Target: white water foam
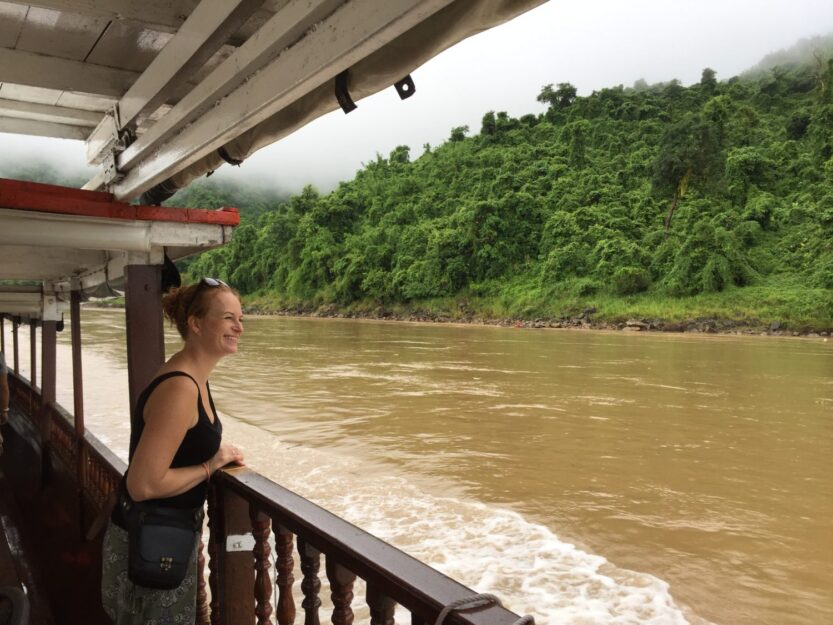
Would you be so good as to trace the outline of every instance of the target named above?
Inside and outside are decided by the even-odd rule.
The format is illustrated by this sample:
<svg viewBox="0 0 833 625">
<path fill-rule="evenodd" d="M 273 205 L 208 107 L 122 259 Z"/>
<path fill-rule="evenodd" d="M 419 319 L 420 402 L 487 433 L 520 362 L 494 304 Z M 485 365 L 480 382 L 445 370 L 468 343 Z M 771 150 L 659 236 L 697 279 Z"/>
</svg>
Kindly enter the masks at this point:
<svg viewBox="0 0 833 625">
<path fill-rule="evenodd" d="M 254 469 L 479 592 L 490 592 L 499 596 L 507 607 L 521 614 L 532 614 L 539 625 L 698 625 L 705 622 L 684 612 L 674 601 L 667 583 L 648 574 L 617 568 L 601 556 L 590 554 L 560 539 L 547 527 L 529 521 L 514 511 L 477 502 L 456 491 L 453 484 L 422 484 L 377 461 L 366 460 L 360 445 L 349 453 L 285 445 L 273 435 L 265 437 L 261 429 L 226 417 L 226 435 L 244 447 Z"/>
</svg>

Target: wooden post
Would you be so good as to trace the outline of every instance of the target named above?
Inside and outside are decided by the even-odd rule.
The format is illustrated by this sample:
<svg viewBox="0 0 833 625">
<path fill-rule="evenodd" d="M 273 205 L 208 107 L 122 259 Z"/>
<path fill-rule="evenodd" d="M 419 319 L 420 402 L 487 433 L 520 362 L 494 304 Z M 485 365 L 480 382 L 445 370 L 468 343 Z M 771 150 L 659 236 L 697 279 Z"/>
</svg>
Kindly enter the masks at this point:
<svg viewBox="0 0 833 625">
<path fill-rule="evenodd" d="M 18 329 L 19 324 L 20 320 L 19 317 L 15 317 L 12 321 L 13 354 L 13 369 L 15 373 L 19 375 L 19 352 Z"/>
<path fill-rule="evenodd" d="M 126 278 L 125 304 L 126 310 L 126 328 L 129 398 L 131 410 L 135 407 L 135 403 L 140 393 L 152 380 L 155 373 L 164 362 L 164 336 L 161 301 L 161 265 L 128 265 L 125 272 Z"/>
<path fill-rule="evenodd" d="M 271 601 L 272 593 L 272 582 L 270 572 L 271 565 L 270 560 L 271 551 L 268 540 L 271 533 L 271 521 L 270 517 L 258 509 L 257 504 L 249 503 L 249 510 L 252 533 L 255 543 L 252 553 L 254 561 L 255 577 L 254 591 L 255 603 L 255 613 L 257 625 L 270 625 L 272 609 Z"/>
<path fill-rule="evenodd" d="M 34 319 L 30 319 L 29 323 L 30 329 L 30 373 L 31 371 L 30 379 L 32 387 L 35 388 L 37 384 L 37 360 L 36 356 L 37 350 L 36 338 L 37 330 L 37 321 Z"/>
<path fill-rule="evenodd" d="M 210 483 L 208 492 L 207 503 L 209 536 L 208 547 L 209 562 L 208 566 L 209 570 L 208 581 L 211 594 L 210 611 L 210 625 L 221 625 L 220 580 L 221 560 L 224 556 L 224 550 L 226 543 L 226 537 L 224 527 L 224 520 L 222 516 L 222 506 L 217 487 Z M 198 612 L 202 608 L 198 602 Z"/>
<path fill-rule="evenodd" d="M 293 534 L 276 520 L 272 522 L 275 529 L 276 560 L 275 564 L 277 572 L 276 584 L 278 588 L 278 599 L 276 603 L 276 618 L 278 625 L 293 625 L 296 617 L 296 609 L 293 596 L 293 590 L 294 578 L 293 574 L 294 562 L 292 554 L 293 550 Z"/>
<path fill-rule="evenodd" d="M 53 320 L 45 320 L 42 322 L 41 395 L 40 419 L 42 442 L 42 486 L 47 485 L 51 479 L 51 446 L 50 442 L 51 436 L 51 413 L 56 397 L 56 328 L 57 322 Z"/>
<path fill-rule="evenodd" d="M 71 321 L 72 365 L 73 376 L 74 422 L 76 435 L 82 439 L 85 430 L 84 419 L 83 386 L 81 348 L 80 303 L 80 291 L 74 289 L 71 293 L 70 307 Z"/>
<path fill-rule="evenodd" d="M 297 542 L 303 577 L 301 588 L 304 598 L 302 604 L 305 614 L 304 625 L 320 625 L 319 609 L 322 603 L 319 596 L 321 585 L 319 577 L 320 563 L 320 552 L 309 544 L 299 535 Z"/>
<path fill-rule="evenodd" d="M 371 625 L 396 625 L 394 620 L 396 603 L 382 592 L 373 583 L 368 583 L 367 588 L 367 602 L 369 606 L 371 619 L 370 620 Z"/>
<path fill-rule="evenodd" d="M 255 571 L 252 551 L 237 543 L 236 537 L 242 538 L 246 535 L 251 535 L 251 523 L 249 513 L 249 502 L 224 488 L 221 507 L 226 540 L 231 543 L 231 549 L 226 549 L 226 544 L 220 545 L 223 552 L 221 559 L 222 572 L 220 576 L 221 593 L 220 602 L 222 608 L 221 621 L 222 625 L 253 625 L 255 621 Z"/>
<path fill-rule="evenodd" d="M 71 290 L 70 301 L 72 358 L 73 392 L 73 406 L 74 422 L 77 446 L 76 451 L 76 474 L 78 490 L 79 510 L 79 526 L 83 537 L 87 524 L 84 512 L 84 494 L 86 487 L 86 470 L 87 458 L 84 440 L 85 427 L 84 422 L 83 387 L 81 347 L 80 304 L 80 290 Z"/>
<path fill-rule="evenodd" d="M 330 554 L 325 557 L 325 570 L 330 583 L 331 595 L 333 610 L 331 621 L 333 625 L 352 625 L 355 617 L 351 607 L 353 597 L 353 586 L 356 576 L 353 572 L 336 562 Z"/>
</svg>

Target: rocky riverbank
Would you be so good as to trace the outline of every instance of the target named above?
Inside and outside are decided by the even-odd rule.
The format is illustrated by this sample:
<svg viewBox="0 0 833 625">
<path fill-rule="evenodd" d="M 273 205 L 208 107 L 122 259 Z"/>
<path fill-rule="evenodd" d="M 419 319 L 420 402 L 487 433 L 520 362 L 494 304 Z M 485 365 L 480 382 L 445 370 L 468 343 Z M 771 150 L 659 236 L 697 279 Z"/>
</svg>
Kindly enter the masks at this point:
<svg viewBox="0 0 833 625">
<path fill-rule="evenodd" d="M 740 321 L 710 317 L 704 317 L 679 321 L 645 318 L 611 321 L 596 318 L 597 309 L 593 308 L 585 309 L 580 315 L 555 319 L 542 319 L 484 318 L 468 310 L 462 304 L 458 314 L 452 315 L 420 311 L 396 311 L 380 306 L 370 310 L 342 310 L 332 305 L 325 305 L 317 308 L 299 305 L 275 310 L 255 305 L 246 305 L 243 310 L 247 314 L 283 316 L 404 321 L 410 322 L 475 324 L 534 329 L 587 329 L 634 332 L 666 332 L 689 333 L 780 336 L 789 337 L 826 338 L 833 335 L 832 329 L 792 329 L 777 321 L 766 324 L 754 319 Z"/>
</svg>

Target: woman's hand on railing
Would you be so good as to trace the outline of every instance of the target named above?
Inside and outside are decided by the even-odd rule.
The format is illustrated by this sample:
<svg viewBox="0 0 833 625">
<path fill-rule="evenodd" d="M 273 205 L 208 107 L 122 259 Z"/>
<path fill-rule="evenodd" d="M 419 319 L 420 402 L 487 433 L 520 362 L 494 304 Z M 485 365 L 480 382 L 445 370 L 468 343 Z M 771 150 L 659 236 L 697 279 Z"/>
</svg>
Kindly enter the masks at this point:
<svg viewBox="0 0 833 625">
<path fill-rule="evenodd" d="M 245 465 L 242 451 L 236 445 L 228 443 L 223 443 L 220 447 L 218 451 L 210 461 L 209 465 L 212 473 L 218 469 L 230 464 L 241 466 Z"/>
</svg>

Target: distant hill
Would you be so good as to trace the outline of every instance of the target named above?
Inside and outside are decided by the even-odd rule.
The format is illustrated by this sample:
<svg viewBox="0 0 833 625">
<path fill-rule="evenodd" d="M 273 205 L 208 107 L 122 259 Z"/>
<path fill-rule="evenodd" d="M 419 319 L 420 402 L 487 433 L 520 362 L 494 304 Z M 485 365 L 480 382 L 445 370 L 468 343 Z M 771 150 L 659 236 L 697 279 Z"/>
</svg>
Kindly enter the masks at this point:
<svg viewBox="0 0 833 625">
<path fill-rule="evenodd" d="M 180 191 L 166 202 L 166 206 L 205 208 L 217 208 L 228 206 L 238 208 L 244 221 L 256 218 L 262 213 L 275 209 L 277 205 L 289 198 L 289 192 L 280 192 L 265 186 L 214 178 L 203 178 Z M 89 174 L 81 173 L 72 173 L 41 160 L 33 160 L 25 162 L 0 161 L 0 177 L 79 188 L 85 184 L 89 178 Z"/>
<path fill-rule="evenodd" d="M 203 208 L 218 208 L 226 206 L 238 208 L 244 221 L 257 218 L 262 214 L 276 209 L 280 203 L 287 201 L 291 194 L 287 192 L 283 192 L 264 186 L 259 186 L 251 183 L 232 181 L 226 179 L 202 178 L 181 190 L 163 204 L 167 206 Z"/>
<path fill-rule="evenodd" d="M 32 160 L 23 162 L 0 159 L 0 177 L 28 181 L 79 188 L 87 182 L 88 177 L 81 173 L 72 173 L 57 168 L 53 165 L 43 160 Z"/>
<path fill-rule="evenodd" d="M 758 77 L 761 73 L 766 72 L 776 67 L 791 68 L 802 65 L 809 66 L 817 65 L 820 59 L 824 60 L 833 56 L 833 33 L 825 35 L 802 39 L 792 46 L 766 55 L 760 62 L 745 72 L 740 76 L 750 79 Z"/>
</svg>

